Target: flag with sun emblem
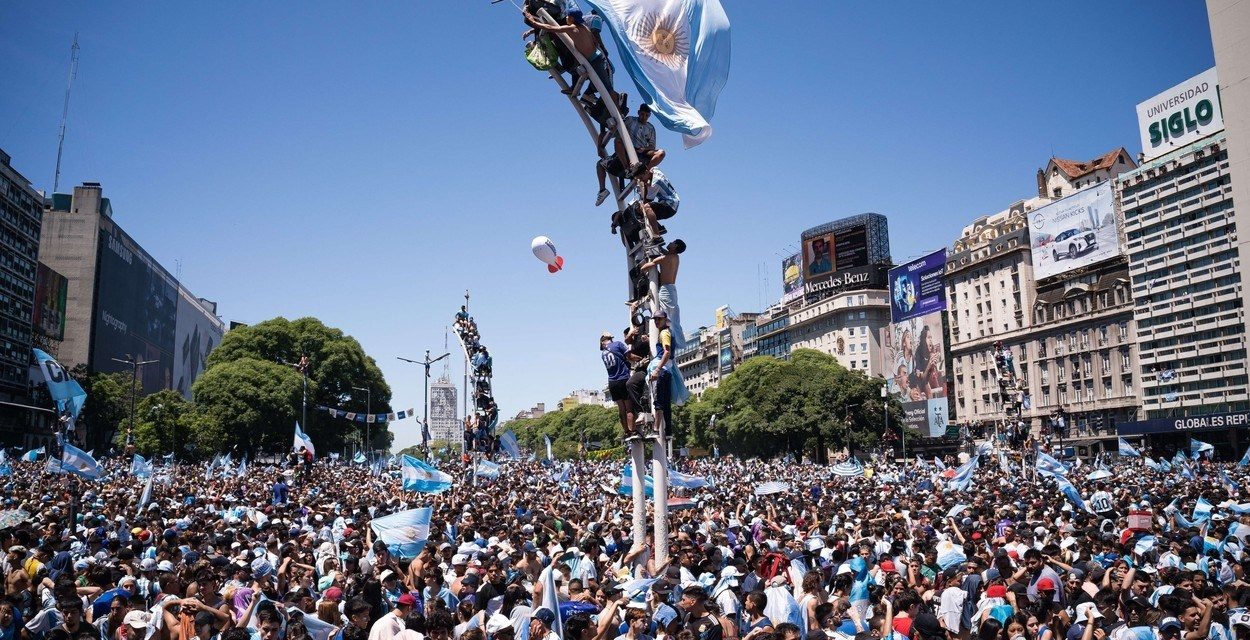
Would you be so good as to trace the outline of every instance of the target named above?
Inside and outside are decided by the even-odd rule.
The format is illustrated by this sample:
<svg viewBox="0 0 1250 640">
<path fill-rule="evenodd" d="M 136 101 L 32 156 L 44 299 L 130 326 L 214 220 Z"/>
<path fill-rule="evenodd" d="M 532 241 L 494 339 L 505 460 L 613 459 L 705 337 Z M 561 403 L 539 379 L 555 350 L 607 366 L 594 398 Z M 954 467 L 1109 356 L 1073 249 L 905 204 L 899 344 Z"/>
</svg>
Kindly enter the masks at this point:
<svg viewBox="0 0 1250 640">
<path fill-rule="evenodd" d="M 643 99 L 651 108 L 656 118 L 668 129 L 683 134 L 686 148 L 702 144 L 713 132 L 710 124 L 719 94 L 727 79 L 730 65 L 730 24 L 719 0 L 586 0 L 605 20 L 613 36 L 624 67 L 633 79 Z"/>
</svg>

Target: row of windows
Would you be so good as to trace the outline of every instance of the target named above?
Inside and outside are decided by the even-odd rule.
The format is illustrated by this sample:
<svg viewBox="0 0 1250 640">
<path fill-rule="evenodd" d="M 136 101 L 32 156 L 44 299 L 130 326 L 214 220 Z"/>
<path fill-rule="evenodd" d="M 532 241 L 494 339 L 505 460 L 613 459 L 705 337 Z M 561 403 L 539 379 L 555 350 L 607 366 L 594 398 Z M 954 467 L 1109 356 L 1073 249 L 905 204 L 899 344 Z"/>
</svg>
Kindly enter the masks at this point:
<svg viewBox="0 0 1250 640">
<path fill-rule="evenodd" d="M 1244 389 L 1247 382 L 1247 376 L 1243 375 L 1235 376 L 1213 376 L 1189 382 L 1183 385 L 1183 390 L 1177 390 L 1175 385 L 1164 385 L 1147 387 L 1144 391 L 1145 397 L 1154 397 L 1175 394 L 1183 394 L 1188 392 L 1229 387 L 1239 387 Z"/>
<path fill-rule="evenodd" d="M 1127 204 L 1136 200 L 1155 196 L 1158 191 L 1190 176 L 1227 160 L 1227 152 L 1222 149 L 1216 154 L 1207 154 L 1177 169 L 1181 173 L 1164 173 L 1160 177 L 1147 179 L 1141 182 L 1122 182 L 1121 190 L 1122 198 Z"/>
<path fill-rule="evenodd" d="M 1143 333 L 1149 333 L 1152 327 L 1171 325 L 1198 318 L 1206 318 L 1238 309 L 1242 306 L 1242 300 L 1238 298 L 1233 300 L 1228 300 L 1220 303 L 1191 308 L 1182 307 L 1169 314 L 1152 317 L 1143 317 L 1138 322 L 1139 331 Z"/>
</svg>

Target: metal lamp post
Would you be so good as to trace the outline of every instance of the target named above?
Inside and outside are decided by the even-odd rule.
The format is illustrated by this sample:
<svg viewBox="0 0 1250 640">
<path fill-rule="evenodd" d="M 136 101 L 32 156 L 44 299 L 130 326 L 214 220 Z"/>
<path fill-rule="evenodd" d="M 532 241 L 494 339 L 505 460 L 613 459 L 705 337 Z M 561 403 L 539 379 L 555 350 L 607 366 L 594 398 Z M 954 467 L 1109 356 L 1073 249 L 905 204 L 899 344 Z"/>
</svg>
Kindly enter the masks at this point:
<svg viewBox="0 0 1250 640">
<path fill-rule="evenodd" d="M 111 358 L 113 361 L 132 366 L 132 382 L 130 392 L 131 398 L 129 427 L 132 433 L 135 426 L 135 418 L 137 395 L 135 389 L 139 367 L 158 362 L 157 360 L 141 361 L 127 353 L 126 359 Z"/>
<path fill-rule="evenodd" d="M 397 359 L 424 367 L 424 404 L 423 427 L 422 439 L 425 443 L 426 455 L 427 459 L 431 457 L 429 439 L 426 437 L 429 433 L 428 425 L 429 411 L 429 401 L 428 392 L 430 373 L 430 366 L 435 363 L 449 357 L 450 353 L 445 353 L 433 359 L 430 358 L 430 351 L 426 350 L 424 360 L 415 360 L 397 356 Z"/>
<path fill-rule="evenodd" d="M 353 386 L 353 390 L 364 391 L 367 393 L 366 425 L 366 434 L 365 445 L 367 456 L 371 461 L 372 457 L 371 440 L 371 420 L 372 416 L 371 409 L 371 388 Z"/>
</svg>

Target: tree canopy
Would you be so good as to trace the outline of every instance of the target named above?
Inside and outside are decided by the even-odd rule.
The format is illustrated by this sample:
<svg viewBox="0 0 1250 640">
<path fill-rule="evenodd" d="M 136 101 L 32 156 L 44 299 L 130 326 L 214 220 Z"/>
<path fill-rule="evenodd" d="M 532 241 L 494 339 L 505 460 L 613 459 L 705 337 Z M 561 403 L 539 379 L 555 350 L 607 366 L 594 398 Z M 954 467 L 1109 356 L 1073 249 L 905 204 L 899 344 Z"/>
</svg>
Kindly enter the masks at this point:
<svg viewBox="0 0 1250 640">
<path fill-rule="evenodd" d="M 617 411 L 598 405 L 579 405 L 569 410 L 549 412 L 538 418 L 515 420 L 506 424 L 502 429 L 512 429 L 521 445 L 545 456 L 544 436 L 550 437 L 553 443 L 553 455 L 561 460 L 577 457 L 580 443 L 600 442 L 606 447 L 616 447 L 622 437 Z"/>
</svg>

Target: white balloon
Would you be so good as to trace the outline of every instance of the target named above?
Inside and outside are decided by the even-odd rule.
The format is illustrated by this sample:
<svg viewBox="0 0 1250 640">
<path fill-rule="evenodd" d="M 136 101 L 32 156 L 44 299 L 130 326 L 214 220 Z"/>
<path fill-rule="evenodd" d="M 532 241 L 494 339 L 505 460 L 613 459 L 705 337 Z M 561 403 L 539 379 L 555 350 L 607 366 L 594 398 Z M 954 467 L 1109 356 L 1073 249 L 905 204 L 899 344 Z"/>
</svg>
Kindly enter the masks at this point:
<svg viewBox="0 0 1250 640">
<path fill-rule="evenodd" d="M 550 239 L 545 236 L 538 236 L 533 239 L 531 245 L 531 249 L 536 258 L 548 265 L 548 272 L 555 273 L 563 268 L 564 264 L 563 258 L 558 255 L 555 245 Z"/>
</svg>

